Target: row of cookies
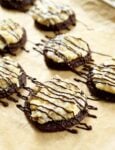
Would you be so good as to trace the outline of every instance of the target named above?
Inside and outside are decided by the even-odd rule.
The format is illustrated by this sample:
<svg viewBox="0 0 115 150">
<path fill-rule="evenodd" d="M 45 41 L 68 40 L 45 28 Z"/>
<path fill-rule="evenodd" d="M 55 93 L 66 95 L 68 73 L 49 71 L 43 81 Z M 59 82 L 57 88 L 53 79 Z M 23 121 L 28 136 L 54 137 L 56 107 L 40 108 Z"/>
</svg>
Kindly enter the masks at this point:
<svg viewBox="0 0 115 150">
<path fill-rule="evenodd" d="M 83 93 L 77 86 L 73 84 L 69 81 L 67 82 L 57 77 L 52 80 L 48 82 L 48 87 L 44 83 L 39 83 L 43 85 L 44 85 L 43 91 L 43 92 L 41 90 L 41 85 L 36 84 L 39 88 L 36 94 L 37 95 L 31 95 L 31 98 L 27 101 L 25 103 L 24 111 L 27 116 L 33 122 L 38 125 L 39 129 L 43 131 L 46 131 L 53 132 L 51 131 L 69 130 L 69 128 L 75 125 L 80 125 L 90 131 L 91 127 L 92 126 L 87 126 L 85 123 L 81 125 L 81 121 L 87 116 L 89 116 L 89 105 L 88 105 L 86 96 Z M 1 91 L 1 98 L 7 97 L 8 98 L 11 94 L 15 93 L 21 88 L 25 88 L 26 84 L 27 77 L 25 72 L 23 71 L 22 67 L 18 69 L 18 67 L 18 64 L 13 62 L 7 58 L 5 57 L 4 57 L 0 59 L 3 61 L 3 68 L 2 73 L 3 73 L 7 76 L 2 76 L 1 81 L 5 83 L 0 87 L 3 87 Z M 14 22 L 11 20 L 4 20 L 1 25 L 1 32 L 3 28 L 3 33 L 6 32 L 4 33 L 6 34 L 1 34 L 2 39 L 4 39 L 4 41 L 1 40 L 2 45 L 3 43 L 3 48 L 1 49 L 4 53 L 8 52 L 12 52 L 25 45 L 26 39 L 26 33 L 25 29 L 18 24 Z M 35 106 L 31 108 L 31 105 L 34 105 L 33 101 L 36 101 L 36 108 Z M 24 37 L 25 41 L 22 45 L 20 42 Z M 58 89 L 55 93 L 52 92 L 55 88 Z M 14 67 L 19 70 L 16 73 Z M 41 92 L 43 93 L 42 94 L 40 98 L 37 96 L 42 93 Z M 13 51 L 12 45 L 16 45 L 15 46 Z M 67 84 L 69 84 L 69 87 L 65 88 Z M 51 82 L 55 84 L 51 85 L 50 84 Z M 63 93 L 59 92 L 63 90 L 64 90 Z M 49 91 L 44 91 L 44 90 L 47 90 L 47 87 Z M 39 106 L 39 104 L 41 98 L 41 103 Z M 9 78 L 10 76 L 10 81 L 8 80 Z M 40 108 L 44 109 L 46 110 L 40 110 L 42 109 Z M 55 99 L 51 101 L 51 99 Z M 16 44 L 19 43 L 21 44 Z M 45 98 L 43 97 L 46 96 Z M 75 129 L 74 132 L 76 131 Z"/>
<path fill-rule="evenodd" d="M 17 10 L 26 10 L 28 7 L 29 11 L 27 13 L 31 14 L 33 18 L 35 21 L 35 25 L 40 29 L 47 31 L 59 31 L 67 29 L 69 29 L 69 27 L 76 25 L 76 17 L 75 13 L 68 5 L 64 5 L 58 4 L 57 3 L 53 1 L 43 0 L 20 0 L 22 1 L 16 0 L 2 0 L 1 3 L 2 6 L 6 8 Z M 28 6 L 32 6 L 31 8 Z M 33 7 L 32 5 L 33 3 Z"/>
<path fill-rule="evenodd" d="M 68 82 L 56 77 L 52 80 L 47 82 L 48 84 L 48 88 L 45 83 L 40 83 L 36 85 L 40 88 L 38 88 L 37 93 L 31 96 L 28 101 L 25 102 L 24 112 L 29 118 L 32 122 L 37 123 L 38 126 L 40 130 L 45 131 L 50 131 L 50 132 L 54 131 L 69 130 L 69 128 L 75 125 L 80 125 L 84 127 L 85 129 L 90 130 L 92 126 L 87 126 L 85 123 L 81 125 L 81 121 L 87 116 L 91 116 L 89 114 L 89 106 L 87 102 L 87 98 L 81 90 L 74 84 L 69 81 Z M 27 76 L 25 72 L 23 70 L 21 66 L 12 60 L 6 57 L 2 57 L 1 60 L 2 68 L 0 74 L 1 72 L 1 98 L 9 98 L 13 93 L 17 93 L 20 89 L 25 88 L 26 88 L 26 84 Z M 27 36 L 26 38 L 26 33 L 25 29 L 18 24 L 11 20 L 3 20 L 3 22 L 1 22 L 1 50 L 2 54 L 8 53 L 12 53 L 22 47 L 26 42 Z M 30 106 L 35 104 L 34 103 L 30 103 L 34 101 L 34 100 L 37 102 L 34 107 L 34 108 Z M 41 90 L 41 85 L 44 85 L 43 92 Z M 58 89 L 54 93 L 52 92 L 55 88 Z M 66 88 L 67 84 L 70 86 Z M 59 92 L 62 91 L 63 89 L 63 93 Z M 44 90 L 48 90 L 49 91 L 44 91 Z M 40 94 L 40 97 L 37 96 Z M 49 84 L 54 83 L 51 85 Z M 38 103 L 40 102 L 41 104 Z M 76 131 L 75 129 L 74 132 Z"/>
<path fill-rule="evenodd" d="M 49 81 L 45 83 L 38 82 L 32 81 L 38 84 L 36 84 L 38 88 L 36 93 L 32 94 L 29 99 L 25 102 L 25 107 L 21 107 L 27 116 L 33 123 L 37 125 L 40 130 L 45 131 L 51 132 L 52 131 L 69 130 L 69 128 L 76 124 L 79 125 L 85 125 L 85 126 L 87 130 L 91 129 L 92 128 L 84 124 L 79 123 L 87 116 L 89 116 L 89 111 L 88 113 L 89 106 L 87 103 L 87 99 L 88 99 L 84 94 L 78 87 L 76 84 L 72 83 L 69 81 L 65 81 L 57 77 Z M 1 93 L 2 97 L 7 97 L 21 88 L 25 88 L 26 76 L 23 70 L 18 64 L 14 64 L 12 61 L 7 59 L 3 57 L 1 60 L 2 68 L 1 73 Z M 103 72 L 109 79 L 110 76 L 110 80 L 114 79 L 115 78 L 111 76 L 115 73 L 110 71 L 112 71 L 112 68 L 114 72 L 114 60 L 113 58 L 113 62 L 109 64 L 103 65 L 107 69 L 102 70 L 102 76 L 100 76 L 99 75 L 99 80 L 103 76 Z M 105 83 L 101 81 L 101 85 L 96 87 L 100 87 L 100 88 L 104 86 L 105 90 L 104 92 L 108 89 L 109 92 L 108 97 L 110 100 L 110 93 L 113 86 L 113 89 L 113 100 L 114 98 L 114 88 L 113 83 L 112 82 L 107 80 Z M 100 82 L 94 80 L 98 78 L 93 77 L 92 78 L 96 84 Z M 104 84 L 108 82 L 107 81 L 110 83 L 105 86 Z M 74 114 L 73 117 L 69 114 Z M 100 73 L 98 73 L 94 75 L 98 75 Z M 77 111 L 79 108 L 79 114 Z M 74 110 L 74 106 L 75 108 L 75 113 Z M 67 115 L 67 119 L 65 116 Z M 69 119 L 68 117 L 69 115 L 70 117 Z M 9 79 L 10 76 L 10 81 Z"/>
<path fill-rule="evenodd" d="M 43 83 L 29 77 L 28 76 L 23 69 L 19 64 L 8 57 L 2 57 L 0 60 L 0 98 L 4 98 L 10 99 L 12 95 L 18 93 L 20 89 L 25 89 L 30 92 L 25 101 L 25 106 L 23 107 L 18 105 L 18 107 L 22 110 L 23 110 L 26 115 L 33 123 L 37 125 L 40 130 L 49 132 L 58 131 L 68 130 L 75 125 L 77 125 L 82 128 L 84 127 L 87 130 L 91 130 L 91 126 L 88 126 L 86 123 L 82 124 L 81 121 L 86 117 L 96 117 L 89 113 L 89 109 L 97 109 L 94 107 L 89 105 L 87 100 L 88 100 L 87 96 L 81 91 L 77 85 L 72 82 L 68 80 L 64 80 L 59 77 L 55 77 L 49 81 Z M 35 88 L 33 89 L 30 87 L 26 86 L 27 80 L 30 80 L 29 79 L 35 84 Z M 5 107 L 6 103 L 2 101 L 2 99 L 0 101 Z M 77 130 L 71 130 L 75 132 Z"/>
<path fill-rule="evenodd" d="M 86 80 L 88 86 L 93 95 L 110 101 L 114 101 L 115 95 L 115 59 L 113 58 L 110 59 L 103 63 L 99 65 L 95 64 L 92 59 L 92 55 L 93 51 L 90 48 L 89 44 L 85 41 L 79 38 L 73 37 L 75 36 L 65 35 L 59 35 L 54 38 L 46 42 L 44 48 L 44 52 L 45 61 L 48 66 L 49 67 L 53 69 L 62 70 L 71 70 L 79 74 L 80 72 L 78 68 L 81 66 L 85 67 L 80 70 L 84 69 L 87 71 Z M 85 71 L 84 74 L 82 75 L 85 75 Z"/>
<path fill-rule="evenodd" d="M 51 68 L 62 70 L 69 69 L 69 68 L 73 70 L 78 67 L 82 65 L 84 65 L 91 61 L 91 55 L 92 51 L 91 51 L 89 46 L 87 42 L 79 38 L 74 37 L 74 36 L 65 35 L 61 35 L 45 42 L 44 51 L 43 51 L 45 58 L 46 64 Z M 1 54 L 9 52 L 12 53 L 25 44 L 26 40 L 26 33 L 25 29 L 18 24 L 8 19 L 9 20 L 4 20 L 1 22 L 0 23 L 0 52 Z M 108 68 L 106 66 L 108 65 L 95 66 L 99 69 L 94 69 L 98 71 L 94 71 L 94 77 L 97 72 L 97 74 L 101 75 L 100 76 L 100 79 L 97 80 L 109 80 L 108 82 L 114 82 L 114 77 L 113 79 L 114 73 L 114 69 L 113 65 L 114 65 L 114 60 L 112 60 L 111 66 L 110 63 Z M 109 92 L 114 94 L 114 86 L 109 83 L 106 85 L 106 82 L 105 84 L 106 86 L 103 87 L 107 87 L 108 90 L 108 85 L 109 86 L 113 86 L 109 88 L 113 91 Z M 108 69 L 109 67 L 110 71 L 103 71 L 108 73 L 104 75 L 100 73 L 100 74 L 99 73 L 99 71 L 107 70 Z M 111 73 L 112 71 L 113 73 L 113 74 Z"/>
<path fill-rule="evenodd" d="M 27 117 L 35 124 L 37 124 L 38 128 L 43 131 L 51 132 L 56 131 L 66 130 L 71 131 L 68 129 L 75 125 L 80 125 L 82 129 L 83 128 L 88 129 L 86 130 L 91 130 L 91 126 L 88 126 L 86 123 L 82 124 L 81 122 L 85 117 L 89 116 L 89 106 L 87 102 L 87 98 L 83 92 L 74 84 L 69 81 L 68 82 L 56 77 L 50 81 L 46 83 L 39 83 L 38 89 L 36 94 L 32 95 L 31 96 L 28 101 L 25 102 L 25 106 L 23 109 Z M 16 93 L 21 89 L 19 88 L 25 88 L 26 86 L 27 74 L 23 71 L 22 67 L 15 62 L 9 59 L 9 58 L 4 57 L 0 59 L 3 63 L 3 69 L 1 73 L 6 75 L 5 76 L 1 76 L 1 82 L 4 84 L 1 84 L 1 98 L 5 98 L 4 97 L 8 98 L 11 94 Z M 25 29 L 18 24 L 11 20 L 4 20 L 1 24 L 1 50 L 4 54 L 8 52 L 12 53 L 23 46 L 24 46 L 25 43 L 27 38 L 26 37 L 26 33 Z M 44 85 L 43 89 L 41 89 L 41 85 Z M 72 132 L 76 132 L 76 130 L 71 130 Z M 66 89 L 67 84 L 69 84 L 69 85 Z M 18 66 L 20 66 L 19 68 L 18 70 Z M 63 89 L 63 92 L 59 92 L 62 91 Z M 19 42 L 22 41 L 24 42 Z M 53 83 L 52 85 L 50 84 Z M 57 90 L 54 89 L 56 88 Z"/>
<path fill-rule="evenodd" d="M 87 116 L 89 116 L 88 110 L 89 106 L 87 103 L 87 98 L 79 88 L 74 84 L 56 77 L 50 81 L 44 83 L 38 82 L 38 88 L 37 93 L 32 95 L 29 100 L 25 102 L 25 107 L 22 107 L 27 117 L 38 126 L 38 128 L 44 131 L 52 131 L 67 130 L 74 125 L 84 125 L 88 129 L 92 129 L 85 124 L 79 123 Z M 68 36 L 62 35 L 63 36 L 58 36 L 54 39 L 49 40 L 45 45 L 44 52 L 45 59 L 48 66 L 60 69 L 68 68 L 73 69 L 79 66 L 87 64 L 91 59 L 91 51 L 87 43 L 81 39 L 72 36 Z M 112 90 L 112 96 L 114 100 L 114 86 L 114 58 L 112 64 L 106 65 L 100 65 L 105 67 L 99 67 L 99 71 L 99 72 L 93 71 L 89 72 L 89 78 L 88 82 L 89 87 L 96 87 L 99 91 L 111 94 L 111 88 Z M 18 36 L 14 35 L 15 33 L 11 26 L 7 26 L 6 32 L 11 33 L 10 36 L 13 35 L 9 39 L 5 39 L 9 36 L 8 35 L 3 38 L 5 36 L 1 36 L 1 42 L 3 46 L 2 50 L 12 51 L 13 47 L 16 49 L 20 46 L 23 46 L 26 40 L 23 39 L 23 33 L 25 33 L 23 27 L 19 32 L 16 28 L 16 34 L 20 33 Z M 69 24 L 66 22 L 67 26 L 60 24 L 62 25 L 57 26 L 58 21 L 66 21 L 61 18 L 54 17 L 53 19 L 50 19 L 52 14 L 52 6 L 49 12 L 49 16 L 47 12 L 43 13 L 40 10 L 40 14 L 43 14 L 43 17 L 38 15 L 34 17 L 38 22 L 42 23 L 42 28 L 38 23 L 38 27 L 44 30 L 59 30 L 67 28 Z M 6 85 L 6 83 L 11 86 L 12 81 L 9 84 L 8 76 L 4 79 Z M 6 92 L 9 87 L 5 87 L 2 91 Z M 64 15 L 64 19 L 71 15 L 67 13 L 67 16 Z M 20 88 L 19 84 L 18 84 L 14 82 L 14 86 L 15 85 Z M 23 40 L 22 44 L 14 45 Z M 98 81 L 104 77 L 104 82 Z M 69 18 L 69 22 L 75 24 L 70 20 L 73 18 Z M 16 92 L 18 89 L 13 90 L 8 91 Z M 9 50 L 4 46 L 9 46 L 10 44 Z M 11 63 L 5 61 L 5 65 Z M 46 16 L 47 21 L 42 19 Z M 9 69 L 5 66 L 5 71 L 8 70 Z M 57 9 L 54 16 L 57 16 Z M 92 81 L 96 84 L 92 86 Z M 92 68 L 98 71 L 98 68 Z M 7 43 L 12 39 L 11 43 Z M 25 86 L 25 82 L 21 85 Z M 101 76 L 100 74 L 100 70 L 102 71 Z M 10 72 L 12 76 L 12 69 Z M 4 80 L 3 76 L 0 77 Z M 43 24 L 45 24 L 45 27 L 43 27 Z M 106 69 L 110 69 L 107 72 Z M 14 44 L 12 48 L 12 43 Z M 100 68 L 105 68 L 102 70 Z M 4 72 L 4 69 L 3 71 L 0 73 Z M 110 96 L 108 99 L 112 97 Z M 44 3 L 43 7 L 45 6 Z M 39 8 L 38 13 L 39 15 Z M 46 11 L 47 9 L 43 10 Z M 18 81 L 19 83 L 19 77 Z M 75 17 L 74 20 L 75 22 Z M 52 26 L 53 23 L 53 28 Z"/>
</svg>

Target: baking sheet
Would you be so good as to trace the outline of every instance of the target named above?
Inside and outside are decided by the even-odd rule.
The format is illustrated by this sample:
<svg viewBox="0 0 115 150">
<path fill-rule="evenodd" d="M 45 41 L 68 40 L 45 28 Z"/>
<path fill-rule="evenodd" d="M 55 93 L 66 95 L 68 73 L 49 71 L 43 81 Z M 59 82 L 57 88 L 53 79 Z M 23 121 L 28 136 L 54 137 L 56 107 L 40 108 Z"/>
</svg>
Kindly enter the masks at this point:
<svg viewBox="0 0 115 150">
<path fill-rule="evenodd" d="M 0 112 L 1 116 L 0 123 L 0 150 L 53 150 L 98 150 L 115 150 L 115 121 L 114 117 L 115 111 L 115 103 L 112 103 L 100 101 L 89 101 L 89 103 L 94 105 L 98 107 L 98 111 L 92 111 L 99 117 L 97 119 L 93 119 L 89 118 L 85 121 L 93 126 L 93 130 L 89 131 L 79 130 L 79 134 L 72 134 L 67 132 L 49 133 L 43 133 L 31 126 L 22 112 L 16 108 L 14 102 L 11 102 L 8 108 L 0 107 Z M 115 10 L 99 0 L 83 0 L 85 1 L 77 0 L 65 0 L 65 3 L 68 3 L 76 12 L 78 20 L 77 26 L 70 31 L 69 34 L 75 35 L 84 39 L 89 43 L 92 50 L 95 51 L 105 53 L 110 55 L 115 56 Z M 77 76 L 69 71 L 55 71 L 49 70 L 45 64 L 42 56 L 35 52 L 31 50 L 31 53 L 22 52 L 16 57 L 11 56 L 20 63 L 28 74 L 34 77 L 37 77 L 38 80 L 43 81 L 50 79 L 53 76 L 57 74 L 64 78 L 72 79 Z M 22 13 L 12 11 L 8 11 L 4 9 L 0 8 L 0 19 L 7 18 L 11 18 L 19 23 L 26 28 L 28 37 L 28 41 L 38 42 L 42 38 L 44 38 L 44 33 L 40 31 L 34 27 L 34 22 L 30 15 Z M 98 63 L 102 62 L 108 58 L 103 56 L 93 54 L 93 56 Z M 83 87 L 86 94 L 89 95 L 85 86 L 80 84 L 78 85 Z M 19 103 L 23 103 L 21 100 Z"/>
</svg>

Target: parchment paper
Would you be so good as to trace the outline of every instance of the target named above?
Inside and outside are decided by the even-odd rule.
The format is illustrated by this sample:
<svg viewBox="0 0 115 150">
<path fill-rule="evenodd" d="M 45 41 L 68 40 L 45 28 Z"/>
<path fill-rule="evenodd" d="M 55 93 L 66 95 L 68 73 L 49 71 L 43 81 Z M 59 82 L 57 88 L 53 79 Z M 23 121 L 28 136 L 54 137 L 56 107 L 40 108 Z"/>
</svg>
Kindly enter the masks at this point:
<svg viewBox="0 0 115 150">
<path fill-rule="evenodd" d="M 49 133 L 43 133 L 31 126 L 22 112 L 16 108 L 16 104 L 10 102 L 9 108 L 0 107 L 0 150 L 98 150 L 115 150 L 115 107 L 115 103 L 105 102 L 101 101 L 89 101 L 89 103 L 94 105 L 98 107 L 98 111 L 92 111 L 99 117 L 97 119 L 93 119 L 89 118 L 85 121 L 93 126 L 93 130 L 89 131 L 79 130 L 79 134 L 72 134 L 67 132 Z M 99 0 L 65 0 L 65 3 L 68 3 L 76 12 L 78 20 L 77 25 L 69 34 L 75 35 L 84 39 L 89 43 L 92 50 L 108 54 L 115 56 L 115 9 L 112 8 Z M 49 70 L 45 64 L 42 56 L 32 50 L 30 53 L 20 52 L 18 56 L 12 58 L 17 60 L 23 67 L 28 74 L 34 77 L 37 77 L 38 80 L 43 81 L 50 79 L 54 75 L 58 74 L 63 78 L 73 79 L 76 75 L 69 71 L 55 71 Z M 34 22 L 30 15 L 22 13 L 12 11 L 8 11 L 4 9 L 0 8 L 0 19 L 7 18 L 11 18 L 18 22 L 27 29 L 28 40 L 36 42 L 40 41 L 41 38 L 44 38 L 44 33 L 40 31 L 34 27 Z M 98 63 L 102 62 L 108 58 L 101 56 L 95 54 L 92 55 Z M 84 88 L 86 94 L 88 95 L 87 91 L 85 86 L 78 84 Z M 20 100 L 19 103 L 23 103 Z"/>
</svg>

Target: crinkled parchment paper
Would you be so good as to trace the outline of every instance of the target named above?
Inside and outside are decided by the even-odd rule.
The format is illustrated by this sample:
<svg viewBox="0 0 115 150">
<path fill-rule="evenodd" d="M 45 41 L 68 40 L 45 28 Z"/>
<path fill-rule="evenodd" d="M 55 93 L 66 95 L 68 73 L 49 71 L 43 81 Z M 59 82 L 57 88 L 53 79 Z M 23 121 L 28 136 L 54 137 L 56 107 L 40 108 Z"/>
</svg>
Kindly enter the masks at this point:
<svg viewBox="0 0 115 150">
<path fill-rule="evenodd" d="M 37 130 L 30 125 L 27 120 L 25 116 L 21 111 L 16 108 L 14 103 L 10 102 L 9 108 L 0 107 L 0 150 L 98 150 L 115 150 L 115 103 L 105 102 L 101 101 L 89 101 L 89 103 L 94 105 L 98 107 L 98 111 L 92 112 L 99 117 L 96 119 L 87 118 L 85 121 L 93 126 L 93 130 L 89 131 L 79 130 L 79 134 L 72 134 L 67 132 L 49 133 L 43 133 Z M 115 56 L 115 9 L 104 3 L 100 0 L 65 0 L 65 3 L 68 3 L 76 11 L 77 19 L 78 19 L 77 26 L 70 31 L 69 34 L 75 35 L 84 39 L 89 43 L 92 50 L 95 51 Z M 43 58 L 40 54 L 33 51 L 27 53 L 23 51 L 19 53 L 19 55 L 12 58 L 17 60 L 23 67 L 28 74 L 34 77 L 37 77 L 38 80 L 43 81 L 50 79 L 54 75 L 58 74 L 63 78 L 73 79 L 76 75 L 69 71 L 53 71 L 48 69 L 44 62 Z M 34 27 L 34 22 L 30 15 L 22 13 L 16 12 L 8 11 L 0 7 L 0 19 L 7 18 L 11 18 L 18 22 L 26 28 L 28 36 L 29 41 L 39 42 L 41 38 L 44 38 L 44 33 L 40 31 Z M 92 55 L 98 63 L 102 62 L 109 58 L 94 54 Z M 82 85 L 86 94 L 89 95 L 84 85 Z"/>
</svg>

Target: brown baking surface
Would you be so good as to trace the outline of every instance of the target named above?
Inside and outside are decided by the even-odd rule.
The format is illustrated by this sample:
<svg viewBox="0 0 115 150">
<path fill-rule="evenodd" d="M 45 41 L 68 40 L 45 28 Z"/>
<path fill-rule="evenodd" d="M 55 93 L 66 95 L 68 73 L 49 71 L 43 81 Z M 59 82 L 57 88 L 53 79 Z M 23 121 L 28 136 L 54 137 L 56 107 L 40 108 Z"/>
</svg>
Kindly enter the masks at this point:
<svg viewBox="0 0 115 150">
<path fill-rule="evenodd" d="M 11 102 L 8 108 L 0 107 L 0 112 L 1 116 L 0 123 L 0 150 L 62 150 L 115 150 L 115 107 L 115 103 L 112 103 L 100 101 L 89 101 L 89 103 L 93 105 L 98 107 L 98 111 L 91 111 L 99 117 L 96 119 L 87 118 L 86 123 L 93 126 L 93 130 L 89 131 L 79 130 L 79 134 L 72 134 L 65 131 L 56 133 L 43 133 L 37 130 L 30 125 L 27 120 L 23 112 L 16 108 L 15 103 Z M 90 45 L 91 49 L 98 52 L 105 53 L 111 55 L 115 57 L 115 9 L 112 8 L 99 0 L 65 0 L 65 2 L 70 4 L 76 12 L 78 20 L 77 26 L 69 33 L 76 36 L 81 37 L 87 41 Z M 20 52 L 18 56 L 12 58 L 17 60 L 23 67 L 26 72 L 30 75 L 39 79 L 37 80 L 44 81 L 50 79 L 54 75 L 58 74 L 63 78 L 73 79 L 76 75 L 69 71 L 55 71 L 49 70 L 45 64 L 42 56 L 38 53 L 31 50 L 31 53 Z M 34 22 L 30 15 L 18 12 L 10 11 L 0 8 L 0 19 L 5 18 L 12 18 L 26 28 L 28 37 L 28 40 L 32 41 L 39 42 L 41 38 L 44 38 L 44 33 L 40 31 L 34 27 Z M 93 56 L 98 63 L 102 62 L 108 58 L 103 56 L 93 54 Z M 79 83 L 80 86 L 84 87 L 85 93 L 89 95 L 85 86 Z M 20 103 L 24 103 L 21 100 Z M 26 46 L 29 47 L 29 44 Z"/>
</svg>

